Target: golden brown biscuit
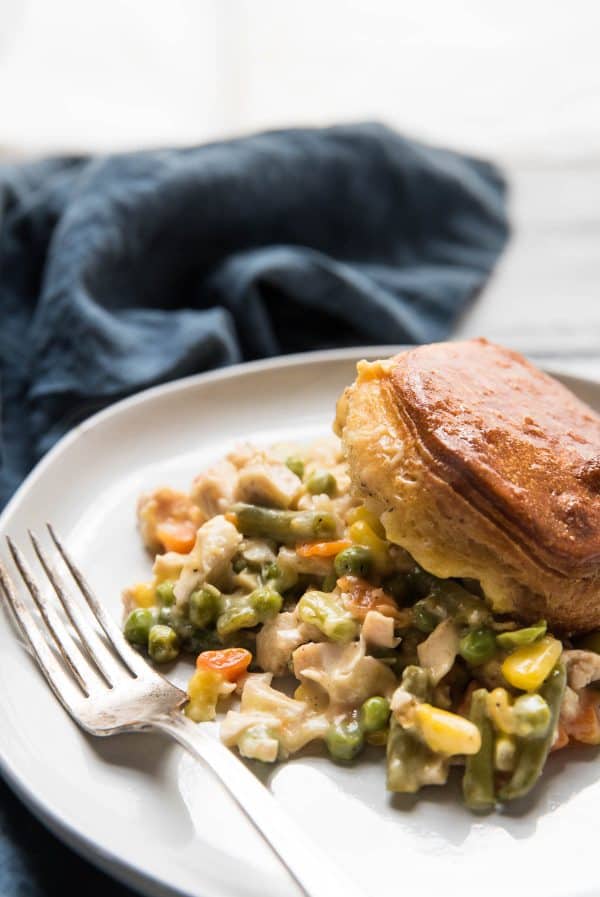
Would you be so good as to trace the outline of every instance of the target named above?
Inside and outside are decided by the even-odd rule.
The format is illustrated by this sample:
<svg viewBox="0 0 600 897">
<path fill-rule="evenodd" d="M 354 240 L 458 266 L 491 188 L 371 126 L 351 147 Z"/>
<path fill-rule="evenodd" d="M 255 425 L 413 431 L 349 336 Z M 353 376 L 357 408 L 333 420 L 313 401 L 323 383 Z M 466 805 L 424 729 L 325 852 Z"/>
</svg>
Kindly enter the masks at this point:
<svg viewBox="0 0 600 897">
<path fill-rule="evenodd" d="M 495 611 L 513 613 L 527 621 L 545 617 L 551 627 L 570 633 L 600 627 L 600 417 L 554 379 L 541 372 L 516 353 L 483 340 L 425 345 L 382 362 L 358 364 L 358 378 L 339 400 L 336 425 L 346 451 L 354 490 L 380 515 L 389 539 L 405 548 L 427 570 L 440 577 L 466 577 L 479 580 Z"/>
</svg>

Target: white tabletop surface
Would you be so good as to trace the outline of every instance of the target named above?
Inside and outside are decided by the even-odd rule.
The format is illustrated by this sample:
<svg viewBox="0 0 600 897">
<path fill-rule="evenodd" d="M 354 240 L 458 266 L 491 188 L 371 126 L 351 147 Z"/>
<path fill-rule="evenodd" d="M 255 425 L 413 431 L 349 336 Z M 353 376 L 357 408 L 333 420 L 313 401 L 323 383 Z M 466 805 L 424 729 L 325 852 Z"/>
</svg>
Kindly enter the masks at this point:
<svg viewBox="0 0 600 897">
<path fill-rule="evenodd" d="M 512 241 L 488 287 L 463 316 L 454 334 L 487 336 L 576 372 L 600 377 L 600 69 L 597 46 L 600 29 L 600 4 L 595 0 L 572 0 L 567 4 L 550 4 L 545 0 L 452 0 L 306 0 L 300 5 L 273 0 L 85 0 L 0 0 L 0 154 L 17 156 L 66 151 L 102 151 L 195 143 L 264 128 L 375 119 L 424 139 L 495 158 L 504 166 L 511 188 Z"/>
</svg>

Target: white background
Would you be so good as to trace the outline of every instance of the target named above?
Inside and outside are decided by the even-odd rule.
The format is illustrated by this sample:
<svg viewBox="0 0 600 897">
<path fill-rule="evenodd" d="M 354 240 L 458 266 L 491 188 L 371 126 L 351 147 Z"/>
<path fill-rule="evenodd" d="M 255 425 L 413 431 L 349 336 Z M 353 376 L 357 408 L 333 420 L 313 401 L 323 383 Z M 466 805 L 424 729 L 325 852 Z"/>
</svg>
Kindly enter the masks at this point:
<svg viewBox="0 0 600 897">
<path fill-rule="evenodd" d="M 589 0 L 550 3 L 537 0 L 348 0 L 288 2 L 267 0 L 0 0 L 0 148 L 7 156 L 76 150 L 99 151 L 190 143 L 270 127 L 378 118 L 409 134 L 500 159 L 510 177 L 514 239 L 487 291 L 469 311 L 456 333 L 483 334 L 533 353 L 543 353 L 579 371 L 600 371 L 600 63 L 599 59 L 600 3 Z"/>
</svg>

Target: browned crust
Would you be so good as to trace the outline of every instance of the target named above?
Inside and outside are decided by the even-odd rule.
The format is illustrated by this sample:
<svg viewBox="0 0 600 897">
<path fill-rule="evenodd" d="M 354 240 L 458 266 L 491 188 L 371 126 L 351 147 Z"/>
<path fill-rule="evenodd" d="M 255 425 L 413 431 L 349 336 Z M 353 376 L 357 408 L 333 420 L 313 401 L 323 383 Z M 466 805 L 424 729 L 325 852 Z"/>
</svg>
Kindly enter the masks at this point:
<svg viewBox="0 0 600 897">
<path fill-rule="evenodd" d="M 585 550 L 553 552 L 552 540 L 557 538 L 554 522 L 532 520 L 532 511 L 544 514 L 544 495 L 551 498 L 557 479 L 546 476 L 545 491 L 541 481 L 536 482 L 535 499 L 529 506 L 525 525 L 519 512 L 522 504 L 510 505 L 510 488 L 500 494 L 489 486 L 497 481 L 478 478 L 482 457 L 476 452 L 476 464 L 459 452 L 436 451 L 437 443 L 445 441 L 426 424 L 428 403 L 421 403 L 416 415 L 414 402 L 404 402 L 407 356 L 423 352 L 426 346 L 385 362 L 361 368 L 357 382 L 346 391 L 338 407 L 338 429 L 346 450 L 354 491 L 381 513 L 389 538 L 405 547 L 427 569 L 440 576 L 479 578 L 496 611 L 511 612 L 527 621 L 544 616 L 557 631 L 575 632 L 600 627 L 600 566 L 598 562 L 598 523 L 593 537 L 588 536 Z M 586 429 L 585 442 L 574 442 L 587 447 L 574 462 L 571 453 L 556 456 L 554 467 L 568 460 L 567 480 L 579 490 L 579 501 L 597 501 L 598 468 L 596 462 L 600 438 L 594 443 Z M 551 394 L 585 417 L 594 434 L 600 434 L 599 418 L 555 381 L 545 377 L 553 386 Z M 535 370 L 515 354 L 486 343 L 476 343 L 477 348 L 492 349 L 514 364 Z M 466 400 L 461 384 L 455 380 L 454 411 Z M 499 464 L 502 482 L 511 483 L 512 469 Z M 473 343 L 449 344 L 453 353 L 466 346 L 468 351 Z M 482 389 L 490 389 L 480 370 L 478 383 Z M 529 398 L 528 416 L 535 420 L 532 408 L 538 410 Z M 540 532 L 549 537 L 550 544 L 540 545 Z M 586 518 L 597 521 L 597 504 Z M 564 486 L 562 466 L 558 481 Z M 576 531 L 578 523 L 566 521 Z M 528 484 L 516 483 L 525 492 Z"/>
</svg>

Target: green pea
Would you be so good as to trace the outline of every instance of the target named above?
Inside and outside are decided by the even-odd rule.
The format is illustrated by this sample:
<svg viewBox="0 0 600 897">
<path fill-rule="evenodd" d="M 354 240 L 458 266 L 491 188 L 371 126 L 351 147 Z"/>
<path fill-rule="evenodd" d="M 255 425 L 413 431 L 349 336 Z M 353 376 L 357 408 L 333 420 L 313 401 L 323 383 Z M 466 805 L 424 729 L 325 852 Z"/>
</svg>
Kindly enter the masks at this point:
<svg viewBox="0 0 600 897">
<path fill-rule="evenodd" d="M 383 729 L 387 725 L 390 714 L 390 706 L 389 702 L 385 697 L 379 696 L 375 696 L 368 699 L 362 704 L 359 714 L 359 719 L 363 732 L 370 733 Z"/>
<path fill-rule="evenodd" d="M 545 620 L 542 620 L 531 626 L 517 630 L 500 633 L 496 636 L 496 640 L 499 646 L 506 649 L 517 647 L 530 644 L 542 637 L 546 633 L 547 625 Z"/>
<path fill-rule="evenodd" d="M 307 491 L 313 494 L 326 494 L 330 496 L 334 495 L 337 490 L 337 483 L 335 477 L 329 471 L 315 470 L 308 478 L 305 484 Z"/>
<path fill-rule="evenodd" d="M 260 622 L 264 622 L 272 618 L 278 614 L 281 609 L 283 600 L 281 595 L 273 589 L 262 587 L 254 590 L 248 597 L 249 604 L 256 613 Z"/>
<path fill-rule="evenodd" d="M 338 761 L 350 761 L 356 757 L 363 748 L 364 744 L 363 734 L 360 725 L 357 720 L 352 719 L 339 722 L 333 723 L 329 729 L 326 736 L 326 744 L 332 758 Z"/>
<path fill-rule="evenodd" d="M 204 584 L 201 588 L 196 590 L 190 595 L 188 609 L 189 618 L 193 626 L 201 629 L 206 628 L 216 621 L 222 608 L 221 593 L 217 588 L 209 584 Z"/>
<path fill-rule="evenodd" d="M 423 601 L 418 601 L 413 608 L 413 622 L 415 627 L 420 631 L 424 633 L 431 633 L 436 627 L 439 621 L 427 608 Z"/>
<path fill-rule="evenodd" d="M 587 634 L 576 642 L 576 647 L 580 649 L 591 651 L 591 652 L 600 654 L 600 630 Z"/>
<path fill-rule="evenodd" d="M 156 610 L 151 608 L 136 608 L 128 616 L 124 626 L 124 634 L 126 639 L 132 644 L 142 647 L 147 647 L 150 630 L 156 622 L 157 616 Z"/>
<path fill-rule="evenodd" d="M 179 651 L 179 642 L 175 630 L 168 626 L 160 624 L 156 624 L 150 630 L 148 640 L 148 651 L 151 659 L 157 663 L 167 663 L 171 662 L 177 658 Z"/>
<path fill-rule="evenodd" d="M 493 658 L 497 652 L 496 637 L 494 632 L 490 629 L 483 627 L 468 631 L 460 640 L 459 645 L 459 654 L 469 665 L 476 666 L 485 663 Z"/>
<path fill-rule="evenodd" d="M 367 547 L 357 545 L 353 545 L 343 550 L 336 555 L 334 562 L 335 571 L 339 577 L 351 575 L 368 578 L 373 571 L 374 565 L 374 559 L 372 551 Z"/>
<path fill-rule="evenodd" d="M 274 562 L 272 562 L 265 565 L 262 570 L 262 576 L 263 580 L 270 580 L 279 578 L 281 575 L 281 570 L 278 564 Z"/>
<path fill-rule="evenodd" d="M 285 463 L 289 470 L 301 479 L 303 478 L 305 466 L 303 461 L 299 458 L 295 456 L 290 456 L 286 459 Z"/>
<path fill-rule="evenodd" d="M 173 605 L 175 602 L 174 587 L 174 582 L 170 580 L 166 580 L 156 587 L 156 595 L 160 604 L 167 607 Z"/>
</svg>

